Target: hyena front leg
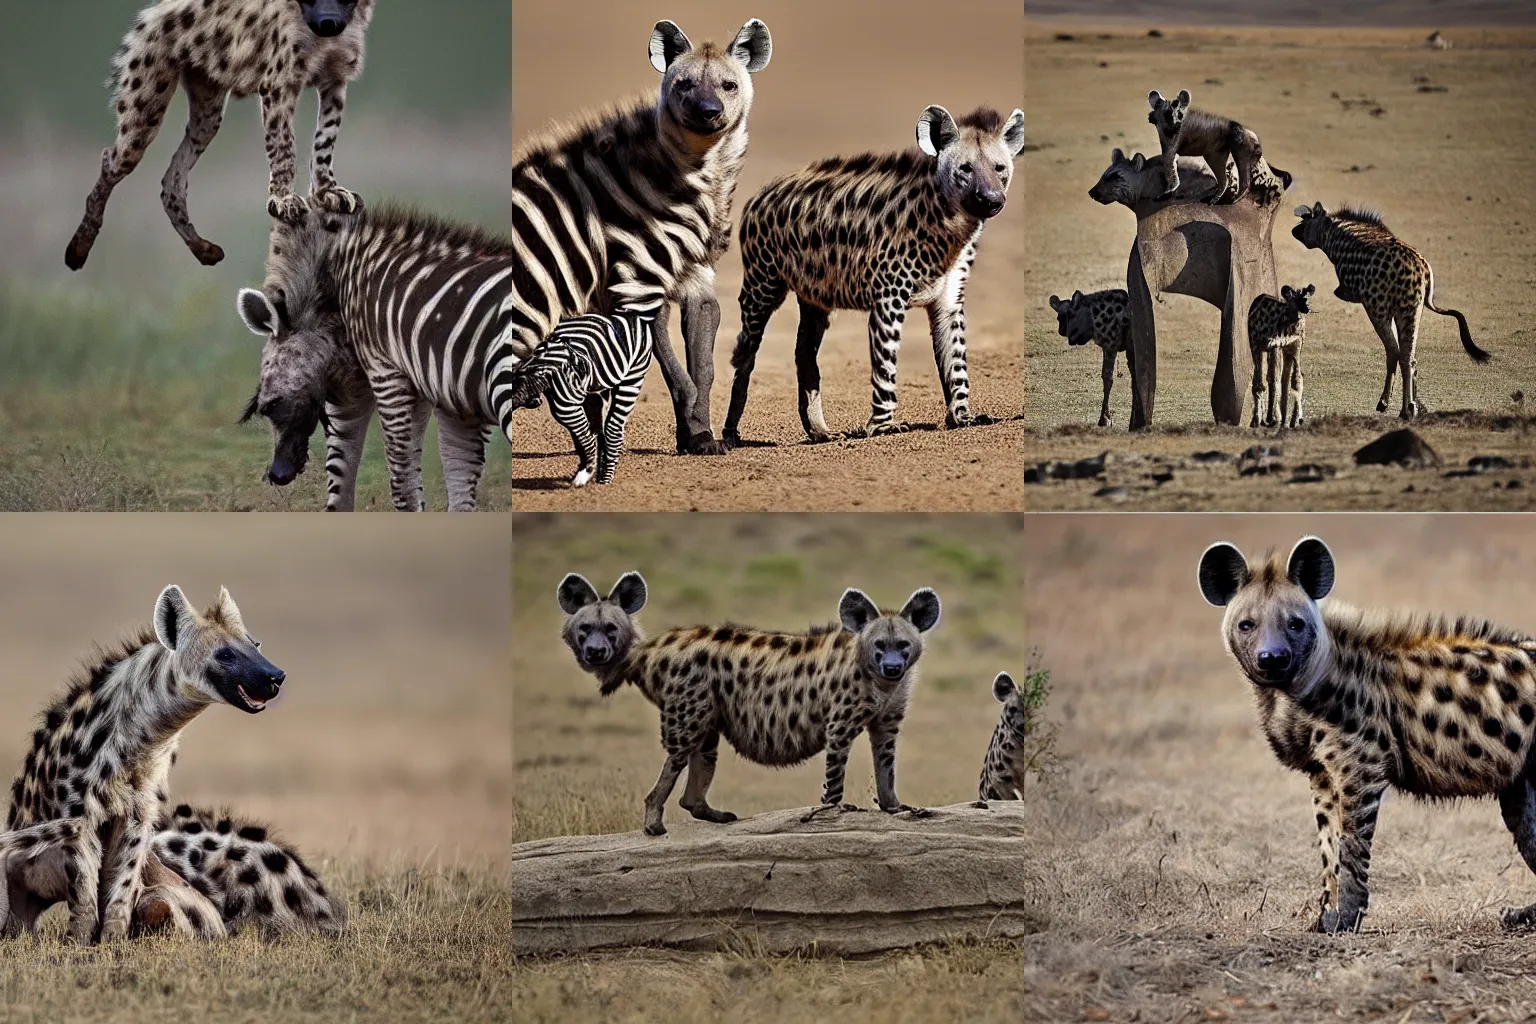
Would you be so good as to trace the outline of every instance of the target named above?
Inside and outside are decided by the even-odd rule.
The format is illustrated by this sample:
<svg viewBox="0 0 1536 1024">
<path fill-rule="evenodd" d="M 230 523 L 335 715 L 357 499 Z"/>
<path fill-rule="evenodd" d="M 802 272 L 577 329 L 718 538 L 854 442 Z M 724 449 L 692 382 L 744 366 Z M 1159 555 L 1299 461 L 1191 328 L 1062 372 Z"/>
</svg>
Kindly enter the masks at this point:
<svg viewBox="0 0 1536 1024">
<path fill-rule="evenodd" d="M 878 804 L 881 810 L 888 813 L 910 812 L 913 818 L 932 817 L 932 811 L 902 803 L 896 794 L 896 739 L 899 729 L 899 720 L 883 720 L 872 723 L 869 730 L 869 737 L 873 756 Z"/>
<path fill-rule="evenodd" d="M 286 224 L 295 225 L 302 223 L 308 207 L 303 197 L 293 192 L 296 173 L 296 142 L 292 124 L 300 92 L 295 86 L 261 90 L 260 95 L 269 170 L 269 189 L 268 214 Z"/>
<path fill-rule="evenodd" d="M 714 730 L 705 740 L 703 744 L 690 758 L 688 768 L 688 779 L 680 805 L 697 819 L 718 823 L 729 823 L 737 820 L 736 814 L 710 807 L 707 802 L 707 792 L 711 784 L 716 768 L 718 756 L 719 732 Z"/>
<path fill-rule="evenodd" d="M 162 204 L 174 228 L 192 253 L 203 265 L 214 265 L 223 260 L 224 253 L 221 247 L 202 238 L 192 224 L 187 205 L 188 179 L 191 171 L 206 150 L 221 127 L 228 91 L 216 85 L 201 74 L 189 70 L 183 79 L 188 98 L 189 118 L 184 137 L 162 180 Z"/>
<path fill-rule="evenodd" d="M 902 292 L 894 296 L 883 297 L 869 313 L 868 328 L 871 370 L 872 407 L 870 419 L 862 431 L 863 437 L 904 432 L 910 429 L 908 424 L 893 421 L 897 400 L 897 362 L 902 331 L 910 299 L 910 294 Z"/>
<path fill-rule="evenodd" d="M 1337 897 L 1334 907 L 1321 914 L 1316 930 L 1327 933 L 1358 931 L 1368 906 L 1371 848 L 1381 799 L 1385 786 L 1379 781 L 1367 778 L 1354 778 L 1337 787 L 1338 834 Z"/>
<path fill-rule="evenodd" d="M 91 945 L 95 940 L 100 919 L 98 898 L 100 886 L 103 848 L 101 834 L 85 822 L 69 847 L 65 865 L 65 874 L 69 890 L 68 903 L 69 924 L 67 934 L 70 941 L 78 945 Z"/>
<path fill-rule="evenodd" d="M 1536 788 L 1528 778 L 1523 777 L 1499 793 L 1500 806 L 1504 822 L 1512 834 L 1519 852 L 1530 870 L 1536 873 Z M 1507 908 L 1500 913 L 1501 923 L 1506 930 L 1524 930 L 1536 928 L 1536 903 L 1528 906 Z"/>
<path fill-rule="evenodd" d="M 318 88 L 318 113 L 311 169 L 311 196 L 319 207 L 331 213 L 355 213 L 362 209 L 362 201 L 356 194 L 337 185 L 333 170 L 334 149 L 341 127 L 346 100 L 347 82 L 341 81 L 324 84 Z"/>
<path fill-rule="evenodd" d="M 857 805 L 843 801 L 847 760 L 852 742 L 861 729 L 849 722 L 841 721 L 829 724 L 825 763 L 825 778 L 821 804 L 800 817 L 803 824 L 827 813 L 856 812 L 864 810 Z"/>
<path fill-rule="evenodd" d="M 1323 886 L 1318 900 L 1319 920 L 1314 926 L 1314 930 L 1323 931 L 1322 922 L 1336 903 L 1338 891 L 1339 839 L 1339 795 L 1329 775 L 1324 771 L 1311 776 L 1313 803 L 1323 870 Z"/>
<path fill-rule="evenodd" d="M 751 254 L 744 253 L 744 276 L 739 298 L 741 327 L 732 356 L 733 375 L 731 398 L 721 438 L 728 448 L 741 445 L 740 422 L 746 406 L 755 361 L 768 322 L 787 297 L 787 286 L 774 270 L 759 265 Z M 805 307 L 802 302 L 802 326 Z M 819 390 L 816 404 L 819 412 Z M 802 406 L 804 398 L 802 381 Z"/>
<path fill-rule="evenodd" d="M 1165 200 L 1171 197 L 1179 187 L 1180 181 L 1177 165 L 1178 147 L 1178 138 L 1163 140 L 1163 149 L 1161 155 L 1164 173 L 1165 185 L 1164 191 L 1157 196 L 1156 200 Z M 1224 176 L 1218 173 L 1218 181 Z"/>
<path fill-rule="evenodd" d="M 1101 413 L 1098 424 L 1101 427 L 1112 427 L 1111 397 L 1115 374 L 1117 358 L 1117 352 L 1111 348 L 1106 348 L 1103 352 L 1102 378 L 1103 386 L 1103 397 L 1101 407 Z"/>
<path fill-rule="evenodd" d="M 1265 358 L 1268 392 L 1266 402 L 1266 411 L 1265 426 L 1275 427 L 1279 421 L 1276 413 L 1277 403 L 1280 399 L 1277 393 L 1277 384 L 1283 387 L 1283 382 L 1277 382 L 1279 352 L 1273 347 L 1267 347 L 1265 354 Z"/>
<path fill-rule="evenodd" d="M 122 825 L 106 853 L 103 881 L 105 887 L 100 938 L 105 942 L 128 938 L 134 910 L 142 890 L 142 875 L 146 856 L 149 852 L 152 829 L 141 813 L 134 811 L 119 820 Z"/>
<path fill-rule="evenodd" d="M 943 293 L 926 307 L 929 322 L 935 360 L 946 406 L 946 428 L 953 428 L 992 423 L 994 418 L 985 415 L 973 416 L 970 411 L 966 345 L 966 322 L 964 308 L 964 294 L 974 256 L 974 247 L 970 247 L 945 281 Z"/>
<path fill-rule="evenodd" d="M 1253 409 L 1250 421 L 1250 429 L 1255 429 L 1260 426 L 1261 418 L 1260 410 L 1265 388 L 1264 365 L 1265 350 L 1255 344 L 1251 349 L 1253 364 L 1253 375 L 1251 388 L 1253 400 Z"/>
</svg>

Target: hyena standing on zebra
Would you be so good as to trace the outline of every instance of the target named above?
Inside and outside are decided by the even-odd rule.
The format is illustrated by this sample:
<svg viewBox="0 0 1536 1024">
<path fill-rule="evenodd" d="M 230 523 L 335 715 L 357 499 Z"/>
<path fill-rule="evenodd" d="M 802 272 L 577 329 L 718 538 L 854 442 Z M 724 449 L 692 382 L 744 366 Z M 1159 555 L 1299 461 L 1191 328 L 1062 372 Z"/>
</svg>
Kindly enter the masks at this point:
<svg viewBox="0 0 1536 1024">
<path fill-rule="evenodd" d="M 1281 424 L 1291 428 L 1300 426 L 1304 419 L 1303 404 L 1304 381 L 1299 361 L 1299 351 L 1305 336 L 1305 328 L 1310 299 L 1315 292 L 1315 285 L 1309 284 L 1300 290 L 1282 285 L 1280 298 L 1263 293 L 1255 298 L 1248 312 L 1248 335 L 1254 368 L 1252 385 L 1253 409 L 1250 427 L 1255 429 L 1260 423 L 1260 404 L 1265 392 L 1265 373 L 1268 380 L 1268 403 L 1263 423 L 1267 426 Z M 1279 392 L 1279 417 L 1276 413 L 1277 388 Z"/>
<path fill-rule="evenodd" d="M 673 399 L 679 452 L 717 454 L 724 450 L 711 433 L 709 405 L 719 307 L 714 294 L 714 265 L 730 244 L 729 210 L 748 143 L 747 122 L 753 99 L 752 76 L 768 65 L 772 43 L 765 23 L 752 18 L 724 49 L 708 42 L 696 48 L 672 21 L 657 22 L 649 43 L 650 62 L 663 76 L 659 93 L 559 125 L 523 144 L 512 169 L 512 236 L 518 262 L 503 307 L 509 326 L 490 378 L 493 394 L 514 386 L 511 377 L 566 317 L 590 313 L 635 312 L 656 316 L 657 352 Z M 688 369 L 677 362 L 666 336 L 666 304 L 681 299 Z M 499 403 L 509 418 L 513 404 Z"/>
<path fill-rule="evenodd" d="M 744 758 L 770 767 L 792 766 L 826 750 L 826 766 L 822 802 L 802 818 L 862 809 L 843 800 L 847 756 L 854 738 L 867 730 L 874 757 L 878 806 L 882 811 L 925 817 L 932 812 L 901 803 L 895 789 L 895 744 L 924 645 L 923 635 L 937 624 L 941 608 L 934 590 L 923 588 L 912 594 L 900 612 L 881 612 L 862 592 L 849 588 L 839 601 L 839 625 L 815 628 L 805 633 L 779 633 L 728 624 L 672 629 L 655 638 L 644 638 L 634 617 L 646 603 L 647 588 L 640 574 L 626 572 L 604 599 L 582 575 L 568 574 L 557 588 L 558 603 L 567 616 L 561 635 L 583 670 L 597 677 L 604 697 L 632 682 L 659 711 L 667 757 L 659 779 L 645 801 L 645 833 L 662 835 L 664 806 L 685 767 L 689 778 L 680 805 L 698 819 L 724 824 L 737 816 L 708 806 L 707 799 L 722 736 Z"/>
<path fill-rule="evenodd" d="M 1123 352 L 1134 377 L 1133 353 L 1130 345 L 1131 323 L 1128 292 L 1123 289 L 1106 289 L 1086 294 L 1077 289 L 1069 299 L 1063 300 L 1055 295 L 1049 296 L 1050 307 L 1058 314 L 1058 332 L 1072 346 L 1082 346 L 1092 341 L 1103 350 L 1102 380 L 1103 395 L 1098 425 L 1105 428 L 1112 425 L 1110 402 L 1118 354 Z"/>
<path fill-rule="evenodd" d="M 1317 931 L 1357 931 L 1368 908 L 1371 848 L 1381 799 L 1388 788 L 1437 801 L 1497 795 L 1504 820 L 1527 866 L 1536 872 L 1536 765 L 1532 759 L 1536 717 L 1536 638 L 1473 618 L 1361 610 L 1334 602 L 1320 606 L 1335 584 L 1335 562 L 1327 546 L 1317 537 L 1303 537 L 1285 560 L 1274 554 L 1252 564 L 1231 543 L 1212 544 L 1199 560 L 1199 586 L 1208 603 L 1226 608 L 1221 629 L 1226 648 L 1253 689 L 1264 735 L 1281 763 L 1310 777 L 1325 879 Z M 1536 905 L 1503 912 L 1505 927 L 1536 926 Z"/>
<path fill-rule="evenodd" d="M 867 310 L 871 364 L 872 408 L 862 434 L 875 435 L 907 429 L 895 420 L 897 357 L 907 309 L 921 305 L 927 312 L 949 428 L 992 420 L 971 415 L 965 348 L 964 296 L 983 226 L 1003 210 L 1016 156 L 1024 145 L 1024 113 L 1016 108 L 1007 118 L 983 107 L 957 121 L 942 106 L 928 106 L 917 120 L 918 151 L 829 159 L 771 181 L 745 207 L 739 234 L 745 271 L 740 296 L 742 326 L 732 358 L 735 374 L 724 436 L 727 444 L 740 444 L 739 427 L 756 358 L 768 321 L 792 290 L 798 298 L 800 314 L 796 351 L 800 419 L 810 441 L 831 440 L 823 413 L 817 355 L 833 309 Z"/>
<path fill-rule="evenodd" d="M 1362 304 L 1383 344 L 1386 358 L 1386 379 L 1376 411 L 1385 412 L 1389 404 L 1394 374 L 1401 368 L 1402 384 L 1401 419 L 1411 419 L 1417 415 L 1416 350 L 1422 307 L 1456 320 L 1465 353 L 1476 363 L 1486 363 L 1492 357 L 1473 342 L 1465 315 L 1456 310 L 1435 307 L 1433 270 L 1424 255 L 1397 237 L 1374 212 L 1346 206 L 1330 214 L 1320 201 L 1311 207 L 1299 206 L 1293 211 L 1300 220 L 1291 233 L 1308 249 L 1321 249 L 1335 267 L 1340 283 L 1334 294 L 1343 301 Z"/>
<path fill-rule="evenodd" d="M 162 202 L 174 228 L 198 260 L 208 266 L 223 260 L 223 249 L 197 234 L 187 209 L 187 177 L 220 128 L 228 95 L 242 98 L 255 93 L 260 96 L 270 174 L 268 213 L 292 222 L 305 212 L 306 200 L 293 192 L 297 157 L 292 123 L 301 91 L 313 87 L 318 91 L 319 108 L 311 172 L 311 199 L 329 211 L 354 211 L 362 205 L 355 194 L 337 185 L 332 165 L 349 83 L 361 74 L 366 33 L 375 0 L 160 0 L 143 9 L 114 58 L 110 85 L 117 122 L 117 141 L 103 152 L 100 176 L 88 198 L 85 214 L 66 252 L 66 265 L 75 271 L 84 266 L 102 226 L 105 209 L 114 188 L 134 170 L 155 138 L 179 82 L 188 93 L 189 119 L 185 135 L 162 181 Z"/>
</svg>

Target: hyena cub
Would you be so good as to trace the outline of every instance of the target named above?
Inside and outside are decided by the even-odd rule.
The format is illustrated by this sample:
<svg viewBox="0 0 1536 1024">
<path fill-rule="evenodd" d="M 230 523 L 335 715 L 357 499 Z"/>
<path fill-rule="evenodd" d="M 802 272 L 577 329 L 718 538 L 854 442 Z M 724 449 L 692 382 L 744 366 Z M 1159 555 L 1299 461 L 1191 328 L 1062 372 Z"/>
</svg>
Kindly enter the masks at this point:
<svg viewBox="0 0 1536 1024">
<path fill-rule="evenodd" d="M 1472 618 L 1361 610 L 1335 603 L 1319 606 L 1335 585 L 1335 563 L 1329 548 L 1317 537 L 1303 537 L 1285 560 L 1275 555 L 1250 564 L 1233 544 L 1218 543 L 1205 550 L 1199 565 L 1199 586 L 1208 603 L 1226 608 L 1222 628 L 1225 646 L 1252 687 L 1264 735 L 1280 762 L 1310 778 L 1325 878 L 1317 931 L 1356 931 L 1367 909 L 1371 848 L 1380 802 L 1387 787 L 1430 799 L 1495 796 L 1524 861 L 1536 872 L 1536 768 L 1531 757 L 1536 724 L 1536 638 Z M 1536 906 L 1504 911 L 1505 927 L 1536 926 Z"/>
<path fill-rule="evenodd" d="M 1188 90 L 1181 90 L 1173 100 L 1167 99 L 1156 89 L 1148 95 L 1150 110 L 1147 120 L 1157 128 L 1165 179 L 1165 190 L 1158 198 L 1169 198 L 1179 185 L 1178 156 L 1203 157 L 1218 180 L 1225 180 L 1228 158 L 1235 163 L 1238 178 L 1235 192 L 1228 186 L 1206 202 L 1213 204 L 1234 204 L 1248 194 L 1257 164 L 1262 157 L 1262 147 L 1258 135 L 1236 121 L 1190 106 L 1191 96 Z M 1288 184 L 1290 175 L 1276 169 L 1275 173 Z"/>
<path fill-rule="evenodd" d="M 297 157 L 292 122 L 301 91 L 312 86 L 319 94 L 319 114 L 313 149 L 311 198 L 326 210 L 351 212 L 361 207 L 357 196 L 337 185 L 331 165 L 348 86 L 361 72 L 365 35 L 375 0 L 161 0 L 143 9 L 114 57 L 110 84 L 117 121 L 116 142 L 104 151 L 98 180 L 87 201 L 85 214 L 66 252 L 66 265 L 74 271 L 83 267 L 97 238 L 112 190 L 135 169 L 158 132 L 179 83 L 188 92 L 189 120 L 185 135 L 162 181 L 162 202 L 174 228 L 201 264 L 220 263 L 224 250 L 197 234 L 187 209 L 187 177 L 220 128 L 228 97 L 260 96 L 270 174 L 268 208 L 270 216 L 291 221 L 303 215 L 307 202 L 293 192 Z"/>
<path fill-rule="evenodd" d="M 1029 726 L 1024 694 L 1007 672 L 1001 672 L 994 678 L 993 695 L 1002 706 L 1000 720 L 995 728 L 985 756 L 979 783 L 977 807 L 985 807 L 988 800 L 1022 799 L 1026 770 L 1025 741 Z"/>
<path fill-rule="evenodd" d="M 853 739 L 867 730 L 874 757 L 879 809 L 926 818 L 931 812 L 901 803 L 895 788 L 895 744 L 924 645 L 923 636 L 939 622 L 940 602 L 933 589 L 916 590 L 898 613 L 880 611 L 860 590 L 847 589 L 839 602 L 839 624 L 798 633 L 779 633 L 728 624 L 672 629 L 651 640 L 644 637 L 634 617 L 646 603 L 647 587 L 638 572 L 623 575 L 604 599 L 582 575 L 567 574 L 556 592 L 560 607 L 568 615 L 561 635 L 583 669 L 599 679 L 601 696 L 609 696 L 626 683 L 634 684 L 661 713 L 661 734 L 667 757 L 656 785 L 645 800 L 645 833 L 663 835 L 663 808 L 680 774 L 687 767 L 688 781 L 680 805 L 698 819 L 722 823 L 736 820 L 736 815 L 710 807 L 707 801 L 722 735 L 742 757 L 769 767 L 794 766 L 825 750 L 826 766 L 822 803 L 801 819 L 808 822 L 820 813 L 862 810 L 843 800 L 846 761 Z"/>
<path fill-rule="evenodd" d="M 1265 294 L 1256 297 L 1249 310 L 1248 333 L 1254 367 L 1252 386 L 1254 405 L 1250 428 L 1260 425 L 1259 406 L 1265 391 L 1265 373 L 1268 381 L 1268 400 L 1264 425 L 1298 427 L 1303 421 L 1303 377 L 1299 364 L 1299 350 L 1304 338 L 1310 297 L 1315 293 L 1315 285 L 1309 284 L 1300 290 L 1282 285 L 1280 298 Z M 1277 361 L 1280 365 L 1278 382 L 1279 398 L 1279 419 L 1276 415 Z"/>
<path fill-rule="evenodd" d="M 1053 294 L 1049 299 L 1051 307 L 1058 315 L 1058 333 L 1067 339 L 1070 346 L 1081 346 L 1093 341 L 1103 350 L 1103 394 L 1099 427 L 1112 426 L 1110 403 L 1118 353 L 1124 352 L 1129 366 L 1132 360 L 1130 311 L 1128 293 L 1123 289 L 1107 289 L 1086 294 L 1078 290 L 1066 301 Z"/>
</svg>

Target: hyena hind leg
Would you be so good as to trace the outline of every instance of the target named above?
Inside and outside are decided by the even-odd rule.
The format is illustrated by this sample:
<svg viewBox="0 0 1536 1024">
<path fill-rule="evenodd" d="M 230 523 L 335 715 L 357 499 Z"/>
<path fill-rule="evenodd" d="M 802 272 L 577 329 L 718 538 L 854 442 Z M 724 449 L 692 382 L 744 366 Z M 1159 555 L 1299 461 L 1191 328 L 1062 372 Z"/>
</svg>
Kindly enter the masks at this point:
<svg viewBox="0 0 1536 1024">
<path fill-rule="evenodd" d="M 204 265 L 215 265 L 225 257 L 221 247 L 201 237 L 192 224 L 187 204 L 188 179 L 191 172 L 220 129 L 228 93 L 198 73 L 189 72 L 183 79 L 188 96 L 189 116 L 184 138 L 175 153 L 162 180 L 162 204 L 174 228 L 195 257 Z"/>
<path fill-rule="evenodd" d="M 1526 777 L 1522 777 L 1500 792 L 1499 801 L 1504 823 L 1512 834 L 1523 860 L 1532 871 L 1536 873 L 1536 789 Z M 1501 912 L 1501 924 L 1507 930 L 1536 930 L 1536 903 L 1523 907 L 1507 908 Z"/>
<path fill-rule="evenodd" d="M 737 820 L 737 814 L 710 807 L 707 802 L 707 792 L 711 784 L 717 766 L 719 734 L 715 732 L 701 748 L 690 757 L 688 768 L 688 781 L 679 805 L 695 818 L 715 823 L 729 823 Z"/>
</svg>

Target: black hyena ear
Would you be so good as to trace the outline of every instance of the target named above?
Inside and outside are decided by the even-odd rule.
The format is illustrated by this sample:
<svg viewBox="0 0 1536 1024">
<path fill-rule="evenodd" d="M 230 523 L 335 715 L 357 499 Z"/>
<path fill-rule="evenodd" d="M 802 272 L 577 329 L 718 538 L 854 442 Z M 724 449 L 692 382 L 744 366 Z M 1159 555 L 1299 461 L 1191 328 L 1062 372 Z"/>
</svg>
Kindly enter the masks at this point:
<svg viewBox="0 0 1536 1024">
<path fill-rule="evenodd" d="M 631 571 L 622 575 L 609 593 L 607 600 L 618 605 L 626 614 L 634 615 L 644 607 L 648 595 L 647 586 L 639 572 Z"/>
<path fill-rule="evenodd" d="M 1006 702 L 1016 688 L 1015 682 L 1007 672 L 999 672 L 993 683 L 993 693 L 996 700 L 1000 703 Z"/>
<path fill-rule="evenodd" d="M 1084 295 L 1080 289 L 1079 290 L 1075 290 L 1071 298 L 1071 304 L 1075 306 L 1083 301 Z"/>
<path fill-rule="evenodd" d="M 157 598 L 152 621 L 156 637 L 163 647 L 174 653 L 194 628 L 197 620 L 194 610 L 179 587 L 173 584 L 166 587 Z"/>
<path fill-rule="evenodd" d="M 262 291 L 243 287 L 237 296 L 237 310 L 242 320 L 252 333 L 264 337 L 270 337 L 278 332 L 281 322 L 278 309 Z"/>
<path fill-rule="evenodd" d="M 571 573 L 562 580 L 557 589 L 557 599 L 562 610 L 568 615 L 573 614 L 581 608 L 598 602 L 600 598 L 594 587 L 582 575 Z"/>
<path fill-rule="evenodd" d="M 854 588 L 847 588 L 841 598 L 839 604 L 839 620 L 845 630 L 856 633 L 860 631 L 871 621 L 879 617 L 880 613 L 876 605 L 861 591 Z"/>
<path fill-rule="evenodd" d="M 1151 90 L 1148 95 L 1149 108 L 1156 109 L 1160 103 L 1166 102 L 1164 98 L 1159 90 Z"/>
<path fill-rule="evenodd" d="M 943 106 L 931 105 L 925 109 L 919 118 L 916 127 L 916 137 L 919 148 L 927 155 L 936 157 L 943 149 L 950 145 L 958 138 L 959 130 L 951 114 Z"/>
<path fill-rule="evenodd" d="M 1125 154 L 1119 147 L 1112 149 L 1111 160 L 1111 164 L 1117 164 L 1125 161 Z"/>
<path fill-rule="evenodd" d="M 1144 154 L 1138 153 L 1132 158 L 1131 163 L 1133 170 L 1140 172 L 1144 167 L 1146 162 Z"/>
<path fill-rule="evenodd" d="M 1281 299 L 1289 299 L 1294 293 L 1294 289 L 1288 285 L 1283 285 L 1281 289 Z"/>
<path fill-rule="evenodd" d="M 735 59 L 744 64 L 748 72 L 754 74 L 762 70 L 769 62 L 772 50 L 771 38 L 765 23 L 758 19 L 754 18 L 748 21 L 737 34 L 728 48 L 728 53 Z"/>
<path fill-rule="evenodd" d="M 1059 297 L 1053 294 L 1049 298 L 1050 307 L 1055 311 L 1059 311 L 1065 303 Z"/>
<path fill-rule="evenodd" d="M 677 58 L 692 49 L 692 44 L 679 26 L 669 20 L 663 20 L 656 23 L 649 44 L 650 61 L 654 69 L 663 74 Z"/>
<path fill-rule="evenodd" d="M 1010 154 L 1017 156 L 1023 149 L 1025 141 L 1025 116 L 1023 110 L 1015 107 L 1005 123 L 1002 132 L 1002 139 Z"/>
<path fill-rule="evenodd" d="M 1301 294 L 1305 297 L 1309 297 L 1313 295 L 1316 290 L 1315 284 L 1309 284 L 1302 290 Z"/>
<path fill-rule="evenodd" d="M 1330 550 L 1322 540 L 1314 536 L 1304 536 L 1293 549 L 1288 560 L 1288 578 L 1303 589 L 1314 601 L 1320 601 L 1332 590 L 1335 578 L 1334 560 Z"/>
<path fill-rule="evenodd" d="M 1316 217 L 1321 218 L 1326 216 L 1326 210 L 1323 204 L 1319 201 L 1314 204 L 1312 208 L 1312 215 Z"/>
<path fill-rule="evenodd" d="M 1246 560 L 1238 548 L 1227 542 L 1219 542 L 1207 548 L 1200 560 L 1198 574 L 1199 583 L 1202 594 L 1209 604 L 1224 607 L 1251 578 Z"/>
<path fill-rule="evenodd" d="M 921 632 L 926 632 L 936 625 L 940 617 L 940 601 L 935 591 L 930 588 L 921 588 L 911 595 L 899 614 L 910 622 Z"/>
<path fill-rule="evenodd" d="M 1188 107 L 1192 98 L 1189 90 L 1181 90 L 1175 99 L 1175 103 L 1178 107 L 1183 108 Z"/>
</svg>

